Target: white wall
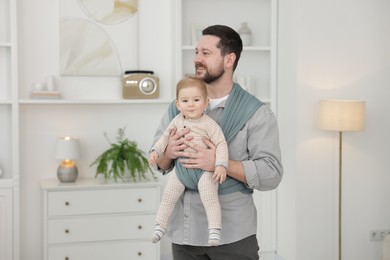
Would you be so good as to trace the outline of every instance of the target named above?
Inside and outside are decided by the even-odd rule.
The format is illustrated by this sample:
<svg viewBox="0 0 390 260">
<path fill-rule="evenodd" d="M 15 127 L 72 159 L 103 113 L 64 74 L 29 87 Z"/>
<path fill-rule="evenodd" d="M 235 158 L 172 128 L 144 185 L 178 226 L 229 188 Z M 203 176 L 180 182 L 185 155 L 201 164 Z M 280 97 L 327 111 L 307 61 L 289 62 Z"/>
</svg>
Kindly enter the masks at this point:
<svg viewBox="0 0 390 260">
<path fill-rule="evenodd" d="M 317 129 L 315 122 L 317 101 L 323 98 L 339 98 L 364 99 L 367 103 L 367 126 L 364 132 L 344 133 L 344 159 L 343 164 L 344 178 L 344 260 L 380 260 L 381 243 L 368 241 L 368 233 L 371 228 L 390 228 L 390 210 L 387 205 L 390 197 L 389 149 L 390 144 L 386 136 L 390 131 L 390 121 L 387 115 L 390 105 L 386 100 L 389 95 L 389 39 L 390 19 L 388 13 L 390 3 L 386 0 L 325 0 L 281 0 L 279 5 L 281 14 L 280 28 L 279 112 L 279 118 L 285 175 L 278 192 L 279 201 L 278 234 L 279 252 L 282 259 L 295 260 L 322 260 L 337 259 L 337 133 L 325 132 Z M 39 180 L 43 178 L 55 178 L 57 163 L 52 156 L 56 137 L 66 134 L 78 136 L 82 140 L 83 158 L 79 164 L 81 176 L 94 176 L 88 165 L 107 144 L 103 137 L 102 132 L 114 133 L 117 128 L 127 125 L 127 136 L 137 140 L 141 148 L 147 149 L 151 142 L 151 137 L 166 104 L 149 105 L 57 105 L 22 105 L 21 112 L 21 260 L 41 260 L 40 234 L 41 230 Z M 19 0 L 19 30 L 20 86 L 22 95 L 27 95 L 32 83 L 40 80 L 48 74 L 58 75 L 58 1 L 40 0 Z M 170 1 L 141 0 L 145 10 L 140 17 L 140 67 L 154 69 L 159 75 L 165 88 L 172 86 L 172 34 Z M 63 91 L 69 95 L 86 95 L 90 92 L 97 96 L 116 95 L 120 92 L 119 78 L 74 78 L 63 79 L 67 84 Z M 169 251 L 167 242 L 163 247 L 163 252 Z"/>
<path fill-rule="evenodd" d="M 278 206 L 277 210 L 278 214 L 278 236 L 278 254 L 281 260 L 297 260 L 296 255 L 296 243 L 297 245 L 296 228 L 297 219 L 296 206 L 297 191 L 296 182 L 297 140 L 296 136 L 297 131 L 296 94 L 297 88 L 296 77 L 296 66 L 297 62 L 296 51 L 297 46 L 296 33 L 297 29 L 296 22 L 297 17 L 296 12 L 297 7 L 296 1 L 292 0 L 279 3 L 279 27 L 278 40 L 279 44 L 278 49 L 278 117 L 283 166 L 284 166 L 284 176 L 277 193 L 278 197 Z"/>
<path fill-rule="evenodd" d="M 325 98 L 356 99 L 366 99 L 366 128 L 364 132 L 344 133 L 343 152 L 344 193 L 343 216 L 343 260 L 381 260 L 381 242 L 369 242 L 369 229 L 390 228 L 390 210 L 388 206 L 390 195 L 390 179 L 389 166 L 390 142 L 387 136 L 390 131 L 390 118 L 387 114 L 390 109 L 390 105 L 388 101 L 390 77 L 390 18 L 387 12 L 390 7 L 390 2 L 385 0 L 332 0 L 328 1 L 296 0 L 295 3 L 281 4 L 280 12 L 288 12 L 287 16 L 281 16 L 280 31 L 279 118 L 284 160 L 286 168 L 285 177 L 279 190 L 280 199 L 279 234 L 280 253 L 284 259 L 309 260 L 313 259 L 322 260 L 337 259 L 338 155 L 338 134 L 334 132 L 325 132 L 318 129 L 316 123 L 316 112 L 318 100 Z"/>
</svg>

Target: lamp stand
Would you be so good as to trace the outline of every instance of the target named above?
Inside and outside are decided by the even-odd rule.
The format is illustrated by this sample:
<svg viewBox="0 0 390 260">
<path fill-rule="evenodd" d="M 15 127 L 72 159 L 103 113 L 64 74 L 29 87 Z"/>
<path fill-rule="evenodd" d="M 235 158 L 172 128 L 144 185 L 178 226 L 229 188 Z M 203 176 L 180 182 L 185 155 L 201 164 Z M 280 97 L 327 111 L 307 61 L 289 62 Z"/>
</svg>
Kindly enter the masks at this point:
<svg viewBox="0 0 390 260">
<path fill-rule="evenodd" d="M 58 167 L 57 172 L 57 176 L 60 181 L 60 182 L 64 183 L 75 182 L 78 176 L 78 169 L 74 161 L 68 160 L 63 160 Z"/>
<path fill-rule="evenodd" d="M 342 131 L 339 131 L 339 201 L 338 220 L 338 245 L 339 249 L 338 251 L 339 255 L 338 259 L 341 260 L 342 258 Z"/>
<path fill-rule="evenodd" d="M 327 100 L 321 100 L 319 106 L 319 128 L 328 131 L 335 131 L 339 132 L 339 188 L 338 201 L 339 205 L 338 212 L 338 260 L 342 259 L 342 213 L 342 184 L 343 180 L 342 171 L 342 131 L 360 131 L 364 129 L 365 109 L 365 101 L 357 100 L 335 100 L 329 99 Z"/>
</svg>

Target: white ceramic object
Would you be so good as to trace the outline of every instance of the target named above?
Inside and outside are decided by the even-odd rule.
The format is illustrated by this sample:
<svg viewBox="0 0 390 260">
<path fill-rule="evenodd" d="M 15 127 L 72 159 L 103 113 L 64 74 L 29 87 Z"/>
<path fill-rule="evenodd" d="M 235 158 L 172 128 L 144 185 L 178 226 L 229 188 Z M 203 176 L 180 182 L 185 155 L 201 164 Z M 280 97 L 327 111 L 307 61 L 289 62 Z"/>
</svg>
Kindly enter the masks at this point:
<svg viewBox="0 0 390 260">
<path fill-rule="evenodd" d="M 252 35 L 251 31 L 248 26 L 247 22 L 243 22 L 242 21 L 241 26 L 238 30 L 238 32 L 241 38 L 242 42 L 244 46 L 250 46 L 252 43 Z"/>
<path fill-rule="evenodd" d="M 46 77 L 46 86 L 48 91 L 55 91 L 56 89 L 55 83 L 55 79 L 54 76 L 50 75 Z"/>
<path fill-rule="evenodd" d="M 40 82 L 37 82 L 33 84 L 33 89 L 36 91 L 45 91 L 46 89 L 46 85 L 44 83 Z"/>
</svg>

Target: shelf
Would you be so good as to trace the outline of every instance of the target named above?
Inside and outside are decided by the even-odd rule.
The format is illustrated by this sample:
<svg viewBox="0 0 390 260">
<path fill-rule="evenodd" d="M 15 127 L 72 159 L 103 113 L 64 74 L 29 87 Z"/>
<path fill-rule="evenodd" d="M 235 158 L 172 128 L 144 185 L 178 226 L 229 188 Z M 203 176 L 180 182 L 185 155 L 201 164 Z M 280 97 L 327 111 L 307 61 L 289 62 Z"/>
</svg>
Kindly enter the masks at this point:
<svg viewBox="0 0 390 260">
<path fill-rule="evenodd" d="M 17 101 L 18 91 L 18 71 L 17 57 L 18 51 L 17 36 L 18 32 L 17 27 L 17 4 L 18 0 L 1 0 L 0 3 L 0 130 L 0 141 L 1 145 L 0 154 L 2 173 L 0 179 L 0 259 L 19 260 L 19 232 L 20 228 L 19 215 L 19 182 L 20 178 L 19 161 L 19 109 Z"/>
<path fill-rule="evenodd" d="M 7 178 L 0 178 L 0 188 L 12 188 L 13 186 L 13 179 Z"/>
<path fill-rule="evenodd" d="M 260 96 L 259 100 L 265 104 L 269 106 L 271 106 L 271 100 L 270 99 L 266 99 L 264 98 L 263 100 Z"/>
<path fill-rule="evenodd" d="M 12 45 L 12 43 L 8 42 L 0 42 L 0 47 L 11 47 Z"/>
<path fill-rule="evenodd" d="M 12 104 L 12 101 L 8 100 L 0 100 L 0 104 L 2 105 L 6 104 L 4 105 L 8 105 Z"/>
<path fill-rule="evenodd" d="M 194 69 L 193 62 L 196 47 L 193 43 L 194 31 L 197 25 L 202 26 L 214 24 L 225 24 L 233 29 L 240 28 L 243 22 L 247 22 L 252 33 L 252 44 L 243 46 L 243 51 L 241 54 L 240 63 L 234 75 L 237 82 L 239 78 L 245 78 L 245 80 L 240 80 L 240 84 L 251 93 L 268 105 L 275 113 L 277 105 L 276 93 L 277 86 L 276 77 L 277 47 L 276 43 L 277 23 L 277 0 L 245 0 L 240 2 L 240 12 L 245 13 L 245 17 L 239 17 L 233 18 L 229 15 L 237 9 L 238 4 L 235 0 L 225 1 L 221 0 L 207 1 L 208 7 L 206 11 L 198 1 L 192 0 L 176 0 L 175 3 L 177 15 L 174 26 L 176 30 L 177 39 L 175 49 L 177 50 L 176 55 L 176 80 L 180 79 L 187 74 L 192 74 Z M 215 10 L 219 10 L 221 14 L 217 19 L 215 16 Z M 195 14 L 202 13 L 201 19 Z M 221 2 L 225 3 L 221 6 Z"/>
<path fill-rule="evenodd" d="M 244 46 L 243 49 L 243 51 L 271 51 L 271 47 L 269 46 Z M 185 50 L 189 50 L 194 51 L 196 46 L 188 45 L 182 46 L 182 49 Z"/>
<path fill-rule="evenodd" d="M 117 100 L 100 100 L 66 99 L 22 99 L 18 101 L 20 104 L 29 105 L 106 105 L 110 105 L 133 104 L 169 104 L 173 100 L 159 99 L 136 99 L 132 100 L 128 99 L 124 100 L 125 99 Z"/>
</svg>

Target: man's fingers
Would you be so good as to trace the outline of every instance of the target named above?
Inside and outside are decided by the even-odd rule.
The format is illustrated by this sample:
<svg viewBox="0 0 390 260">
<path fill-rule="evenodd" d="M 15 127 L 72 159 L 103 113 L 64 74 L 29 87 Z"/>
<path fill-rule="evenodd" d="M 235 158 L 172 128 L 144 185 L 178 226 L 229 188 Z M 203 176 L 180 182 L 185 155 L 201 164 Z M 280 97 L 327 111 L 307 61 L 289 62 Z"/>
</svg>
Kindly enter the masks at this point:
<svg viewBox="0 0 390 260">
<path fill-rule="evenodd" d="M 210 148 L 214 148 L 215 146 L 208 138 L 204 137 L 203 136 L 202 140 L 204 144 L 205 144 Z"/>
<path fill-rule="evenodd" d="M 171 128 L 170 130 L 170 134 L 171 136 L 176 134 L 177 129 L 175 128 Z"/>
</svg>

